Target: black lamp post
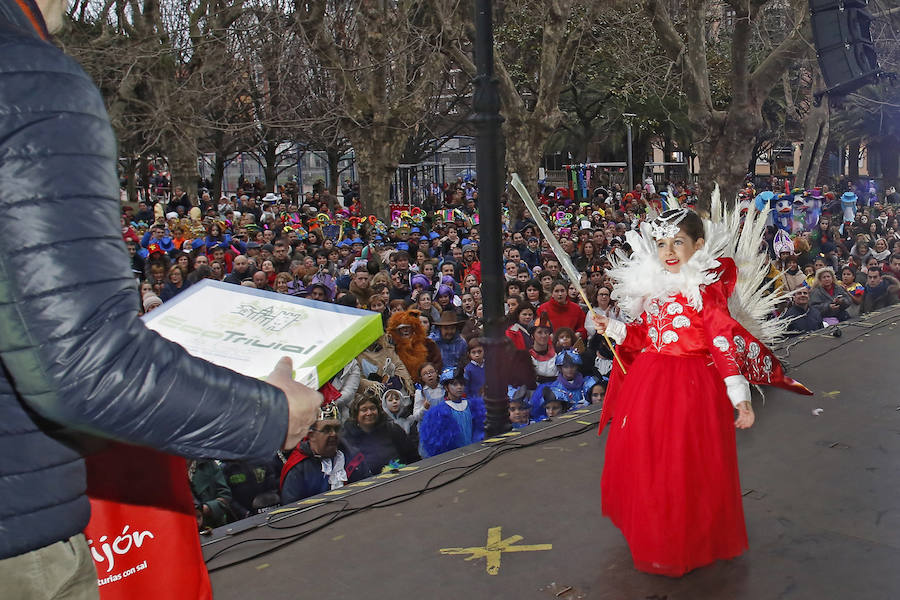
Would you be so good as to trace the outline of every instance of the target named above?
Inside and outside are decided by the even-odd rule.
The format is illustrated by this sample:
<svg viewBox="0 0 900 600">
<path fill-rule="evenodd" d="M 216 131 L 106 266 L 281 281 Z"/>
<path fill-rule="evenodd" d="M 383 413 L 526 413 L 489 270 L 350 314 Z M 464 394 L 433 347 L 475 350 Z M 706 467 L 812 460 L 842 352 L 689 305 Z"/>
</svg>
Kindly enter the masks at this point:
<svg viewBox="0 0 900 600">
<path fill-rule="evenodd" d="M 475 34 L 474 55 L 477 72 L 474 82 L 473 122 L 476 130 L 476 170 L 478 178 L 483 301 L 483 310 L 485 325 L 486 375 L 485 403 L 487 412 L 486 431 L 489 436 L 509 430 L 507 388 L 504 372 L 503 349 L 505 328 L 502 255 L 501 207 L 500 198 L 504 170 L 500 150 L 500 126 L 503 120 L 499 113 L 500 102 L 493 70 L 493 43 L 492 2 L 488 0 L 475 0 Z"/>
</svg>

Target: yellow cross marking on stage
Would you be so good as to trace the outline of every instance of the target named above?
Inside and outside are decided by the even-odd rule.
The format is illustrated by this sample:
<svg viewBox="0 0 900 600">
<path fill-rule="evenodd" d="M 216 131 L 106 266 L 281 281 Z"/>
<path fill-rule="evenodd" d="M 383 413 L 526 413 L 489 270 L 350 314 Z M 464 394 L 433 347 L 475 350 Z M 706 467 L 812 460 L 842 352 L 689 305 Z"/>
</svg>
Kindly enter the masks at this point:
<svg viewBox="0 0 900 600">
<path fill-rule="evenodd" d="M 487 541 L 485 547 L 451 548 L 440 549 L 440 554 L 451 555 L 471 555 L 465 560 L 469 561 L 481 558 L 486 558 L 486 570 L 489 575 L 498 575 L 501 562 L 501 554 L 505 552 L 527 552 L 552 550 L 552 544 L 521 545 L 515 545 L 524 538 L 519 535 L 514 535 L 502 540 L 502 527 L 493 527 L 488 529 Z"/>
</svg>

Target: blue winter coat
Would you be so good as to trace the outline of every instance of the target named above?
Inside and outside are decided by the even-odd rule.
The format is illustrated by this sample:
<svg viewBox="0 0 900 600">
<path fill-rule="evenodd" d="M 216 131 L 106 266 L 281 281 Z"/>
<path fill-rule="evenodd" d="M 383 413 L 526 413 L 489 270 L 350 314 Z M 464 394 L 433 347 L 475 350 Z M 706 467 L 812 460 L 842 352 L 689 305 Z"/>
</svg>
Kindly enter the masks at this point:
<svg viewBox="0 0 900 600">
<path fill-rule="evenodd" d="M 82 531 L 89 519 L 84 460 L 72 433 L 83 432 L 112 437 L 194 458 L 265 459 L 284 441 L 288 416 L 284 394 L 272 386 L 191 357 L 180 347 L 146 328 L 137 315 L 138 293 L 121 233 L 116 141 L 100 93 L 78 64 L 45 39 L 47 30 L 35 31 L 15 0 L 0 0 L 0 215 L 0 460 L 0 559 L 14 556 L 66 539 Z M 41 18 L 32 0 L 23 3 Z"/>
</svg>

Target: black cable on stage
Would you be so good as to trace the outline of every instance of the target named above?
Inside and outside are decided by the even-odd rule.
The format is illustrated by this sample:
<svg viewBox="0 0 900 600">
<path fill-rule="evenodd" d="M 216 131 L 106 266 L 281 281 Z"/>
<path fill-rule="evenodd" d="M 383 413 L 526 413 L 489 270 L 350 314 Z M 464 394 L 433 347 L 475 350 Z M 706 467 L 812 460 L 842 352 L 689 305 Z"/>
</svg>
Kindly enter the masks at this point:
<svg viewBox="0 0 900 600">
<path fill-rule="evenodd" d="M 781 362 L 792 368 L 797 368 L 844 346 L 860 338 L 858 337 L 847 340 L 828 348 L 822 352 L 796 364 L 792 364 L 788 359 L 790 355 L 790 350 L 799 343 L 806 341 L 817 335 L 822 336 L 821 332 L 810 333 L 810 335 L 801 336 L 782 347 L 778 349 L 779 353 L 786 351 L 783 355 L 776 355 Z M 882 328 L 889 322 L 900 320 L 900 315 L 896 314 L 872 323 L 861 321 L 846 322 L 834 326 L 839 331 L 852 326 L 864 328 L 871 331 Z"/>
<path fill-rule="evenodd" d="M 345 499 L 336 499 L 316 506 L 322 506 L 333 503 L 341 503 L 345 506 L 337 510 L 318 515 L 301 523 L 284 526 L 279 526 L 272 522 L 266 522 L 265 527 L 277 530 L 290 530 L 305 526 L 323 519 L 328 520 L 306 530 L 281 537 L 267 538 L 250 538 L 238 541 L 214 553 L 204 561 L 208 563 L 223 554 L 242 544 L 254 542 L 276 542 L 264 549 L 228 564 L 217 567 L 207 567 L 209 572 L 240 564 L 254 559 L 309 536 L 340 520 L 371 509 L 390 507 L 416 498 L 430 491 L 439 489 L 457 481 L 477 471 L 498 457 L 509 452 L 527 448 L 548 442 L 578 436 L 594 428 L 599 424 L 599 419 L 572 431 L 523 443 L 511 438 L 493 445 L 484 457 L 469 465 L 445 468 L 432 475 L 422 488 L 388 497 L 359 507 L 347 508 L 349 501 Z M 432 487 L 434 480 L 454 471 L 461 472 Z M 297 512 L 307 509 L 298 507 Z"/>
</svg>

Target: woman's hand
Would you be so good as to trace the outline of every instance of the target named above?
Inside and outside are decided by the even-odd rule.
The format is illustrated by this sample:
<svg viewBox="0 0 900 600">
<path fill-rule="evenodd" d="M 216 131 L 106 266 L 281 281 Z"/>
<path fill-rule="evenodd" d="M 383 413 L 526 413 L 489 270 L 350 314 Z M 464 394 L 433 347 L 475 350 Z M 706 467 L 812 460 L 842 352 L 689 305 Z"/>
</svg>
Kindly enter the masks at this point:
<svg viewBox="0 0 900 600">
<path fill-rule="evenodd" d="M 735 422 L 735 426 L 740 429 L 746 429 L 751 427 L 755 420 L 755 415 L 750 402 L 745 401 L 738 404 L 737 408 L 738 416 Z"/>
<path fill-rule="evenodd" d="M 606 330 L 609 323 L 609 318 L 594 311 L 591 312 L 591 317 L 596 327 L 598 333 L 604 334 Z"/>
</svg>

